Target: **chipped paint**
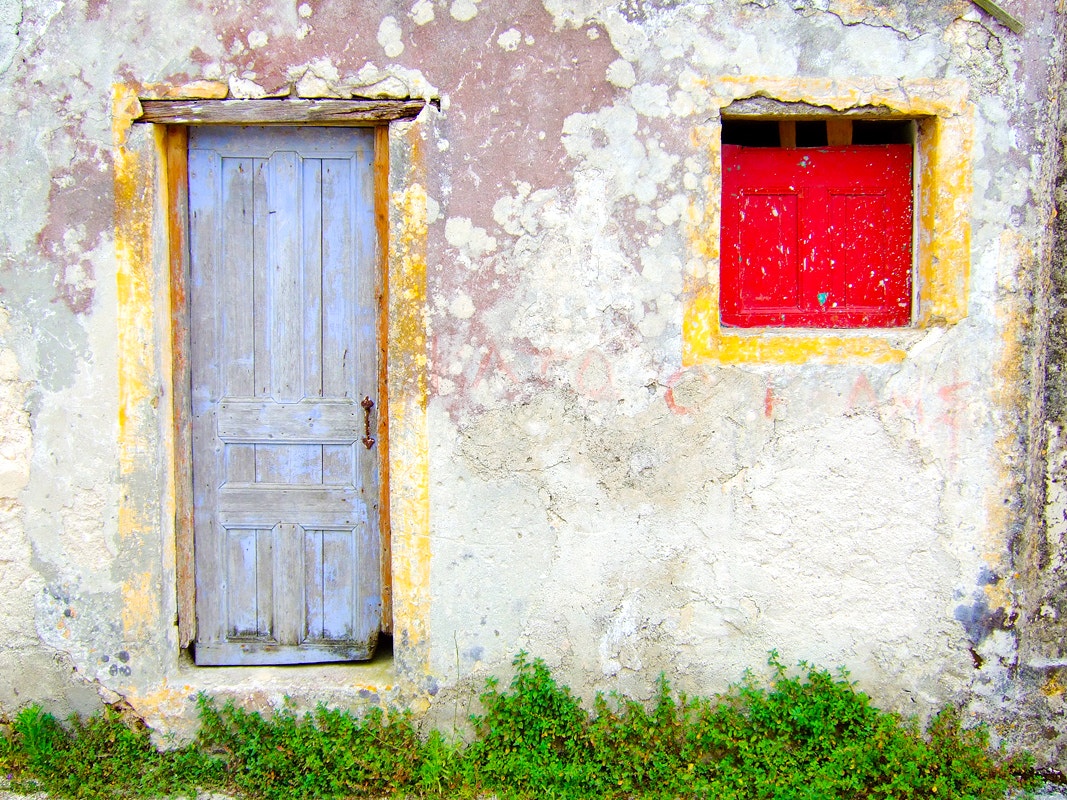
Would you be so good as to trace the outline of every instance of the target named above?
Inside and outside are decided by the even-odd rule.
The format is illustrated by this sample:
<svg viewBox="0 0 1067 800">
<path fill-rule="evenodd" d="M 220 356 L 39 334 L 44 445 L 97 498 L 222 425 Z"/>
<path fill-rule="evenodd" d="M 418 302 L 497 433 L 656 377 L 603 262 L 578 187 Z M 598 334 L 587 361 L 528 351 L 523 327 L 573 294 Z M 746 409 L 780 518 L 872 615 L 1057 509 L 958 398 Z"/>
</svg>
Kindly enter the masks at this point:
<svg viewBox="0 0 1067 800">
<path fill-rule="evenodd" d="M 171 686 L 167 680 L 163 680 L 158 686 L 143 694 L 136 689 L 125 694 L 124 698 L 142 719 L 161 721 L 162 720 L 180 718 L 190 713 L 196 697 L 196 690 L 194 686 L 186 684 L 179 688 Z"/>
<path fill-rule="evenodd" d="M 124 581 L 122 587 L 122 620 L 124 636 L 127 642 L 133 643 L 152 640 L 159 620 L 160 606 L 160 597 L 157 574 L 150 571 Z"/>
<path fill-rule="evenodd" d="M 151 384 L 153 369 L 151 357 L 155 332 L 154 304 L 151 290 L 152 258 L 152 196 L 154 173 L 152 164 L 125 146 L 131 120 L 141 113 L 136 95 L 129 87 L 117 86 L 114 90 L 113 110 L 115 211 L 115 244 L 117 271 L 118 383 L 119 403 L 118 414 L 120 473 L 124 482 L 136 480 L 147 445 L 145 406 L 151 404 L 154 394 Z M 132 500 L 138 493 L 130 487 L 121 494 L 124 500 L 119 510 L 120 534 L 123 538 L 145 535 L 151 524 L 142 505 Z"/>
<path fill-rule="evenodd" d="M 394 633 L 397 643 L 397 657 L 418 674 L 428 670 L 429 650 L 428 618 L 430 602 L 428 578 L 431 554 L 429 531 L 429 465 L 427 415 L 428 367 L 426 288 L 427 250 L 427 195 L 424 186 L 426 168 L 423 139 L 428 133 L 426 122 L 415 122 L 396 134 L 395 143 L 403 146 L 405 158 L 390 159 L 401 168 L 393 178 L 396 188 L 391 191 L 390 237 L 388 381 L 389 405 L 390 502 L 392 541 Z"/>
</svg>

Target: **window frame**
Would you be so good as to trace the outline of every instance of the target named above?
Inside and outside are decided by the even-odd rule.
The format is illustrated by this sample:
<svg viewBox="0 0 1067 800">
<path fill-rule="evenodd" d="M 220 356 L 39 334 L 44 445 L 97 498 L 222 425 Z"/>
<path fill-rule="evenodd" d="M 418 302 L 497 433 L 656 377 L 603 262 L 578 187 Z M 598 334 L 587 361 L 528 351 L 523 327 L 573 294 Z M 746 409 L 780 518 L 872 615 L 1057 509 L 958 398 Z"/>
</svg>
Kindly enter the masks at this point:
<svg viewBox="0 0 1067 800">
<path fill-rule="evenodd" d="M 966 85 L 958 81 L 907 81 L 728 78 L 704 81 L 715 115 L 694 132 L 707 157 L 708 188 L 702 204 L 694 204 L 689 231 L 691 253 L 683 318 L 683 365 L 706 363 L 862 363 L 903 361 L 908 345 L 920 338 L 925 328 L 953 325 L 966 317 L 970 261 L 971 153 L 973 145 L 973 107 L 967 100 Z M 819 108 L 821 115 L 871 113 L 916 121 L 912 324 L 908 327 L 879 329 L 737 328 L 724 326 L 720 320 L 721 193 L 722 181 L 722 117 L 769 117 L 773 114 L 738 114 L 733 110 L 754 98 Z"/>
</svg>

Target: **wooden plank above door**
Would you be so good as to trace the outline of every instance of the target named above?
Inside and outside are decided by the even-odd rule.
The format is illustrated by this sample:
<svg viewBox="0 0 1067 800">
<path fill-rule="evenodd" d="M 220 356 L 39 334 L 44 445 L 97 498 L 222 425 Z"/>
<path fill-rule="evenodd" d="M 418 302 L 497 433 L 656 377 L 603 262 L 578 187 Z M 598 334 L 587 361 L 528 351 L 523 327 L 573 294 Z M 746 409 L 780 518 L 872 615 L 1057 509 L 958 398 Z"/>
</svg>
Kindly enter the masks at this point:
<svg viewBox="0 0 1067 800">
<path fill-rule="evenodd" d="M 141 99 L 142 115 L 135 121 L 162 124 L 172 124 L 337 125 L 366 125 L 417 116 L 428 103 L 423 99 L 388 100 L 384 99 L 263 99 L 241 100 L 161 100 Z"/>
</svg>

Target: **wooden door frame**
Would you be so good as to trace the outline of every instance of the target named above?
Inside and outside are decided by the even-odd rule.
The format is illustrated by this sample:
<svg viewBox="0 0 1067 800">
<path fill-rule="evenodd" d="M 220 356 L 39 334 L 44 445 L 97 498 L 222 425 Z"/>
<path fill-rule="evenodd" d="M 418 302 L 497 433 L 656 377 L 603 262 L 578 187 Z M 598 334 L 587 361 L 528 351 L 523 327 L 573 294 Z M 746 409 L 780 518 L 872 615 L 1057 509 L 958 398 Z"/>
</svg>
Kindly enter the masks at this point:
<svg viewBox="0 0 1067 800">
<path fill-rule="evenodd" d="M 374 101 L 302 100 L 141 100 L 143 112 L 137 121 L 161 125 L 169 261 L 173 438 L 177 625 L 180 648 L 187 648 L 197 639 L 192 471 L 192 435 L 189 290 L 190 270 L 188 198 L 188 126 L 194 124 L 231 125 L 329 125 L 341 127 L 374 126 L 375 217 L 380 251 L 376 263 L 378 322 L 377 340 L 379 409 L 377 428 L 379 468 L 379 512 L 382 618 L 382 633 L 392 633 L 392 548 L 390 523 L 388 355 L 389 261 L 389 121 L 415 117 L 426 104 L 420 100 Z"/>
</svg>

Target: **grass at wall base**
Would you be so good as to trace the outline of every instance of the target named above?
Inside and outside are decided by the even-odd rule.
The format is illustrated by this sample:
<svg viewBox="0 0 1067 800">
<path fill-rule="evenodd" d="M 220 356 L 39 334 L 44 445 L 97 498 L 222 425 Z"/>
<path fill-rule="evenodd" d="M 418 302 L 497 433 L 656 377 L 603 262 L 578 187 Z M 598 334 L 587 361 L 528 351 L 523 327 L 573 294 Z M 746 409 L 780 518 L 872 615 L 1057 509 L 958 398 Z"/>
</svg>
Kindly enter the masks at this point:
<svg viewBox="0 0 1067 800">
<path fill-rule="evenodd" d="M 37 707 L 28 707 L 9 722 L 7 735 L 0 737 L 0 767 L 16 791 L 46 791 L 55 797 L 102 798 L 195 794 L 198 788 L 252 798 L 444 797 L 469 798 L 493 794 L 501 798 L 686 798 L 802 800 L 917 798 L 1003 798 L 1008 790 L 1033 791 L 1039 783 L 1028 757 L 990 750 L 984 728 L 962 729 L 957 713 L 943 710 L 922 733 L 914 722 L 878 710 L 846 678 L 802 663 L 798 675 L 791 675 L 772 652 L 773 678 L 763 685 L 750 676 L 724 694 L 705 699 L 674 695 L 662 676 L 651 708 L 617 696 L 598 696 L 589 714 L 566 687 L 558 685 L 543 662 L 521 653 L 514 659 L 515 675 L 507 691 L 490 678 L 481 699 L 484 713 L 470 718 L 476 735 L 471 742 L 452 742 L 436 731 L 421 739 L 409 715 L 376 709 L 361 717 L 323 707 L 302 718 L 286 708 L 268 717 L 200 697 L 200 737 L 188 748 L 159 752 L 152 746 L 146 728 L 110 709 L 100 716 L 63 725 Z"/>
</svg>

